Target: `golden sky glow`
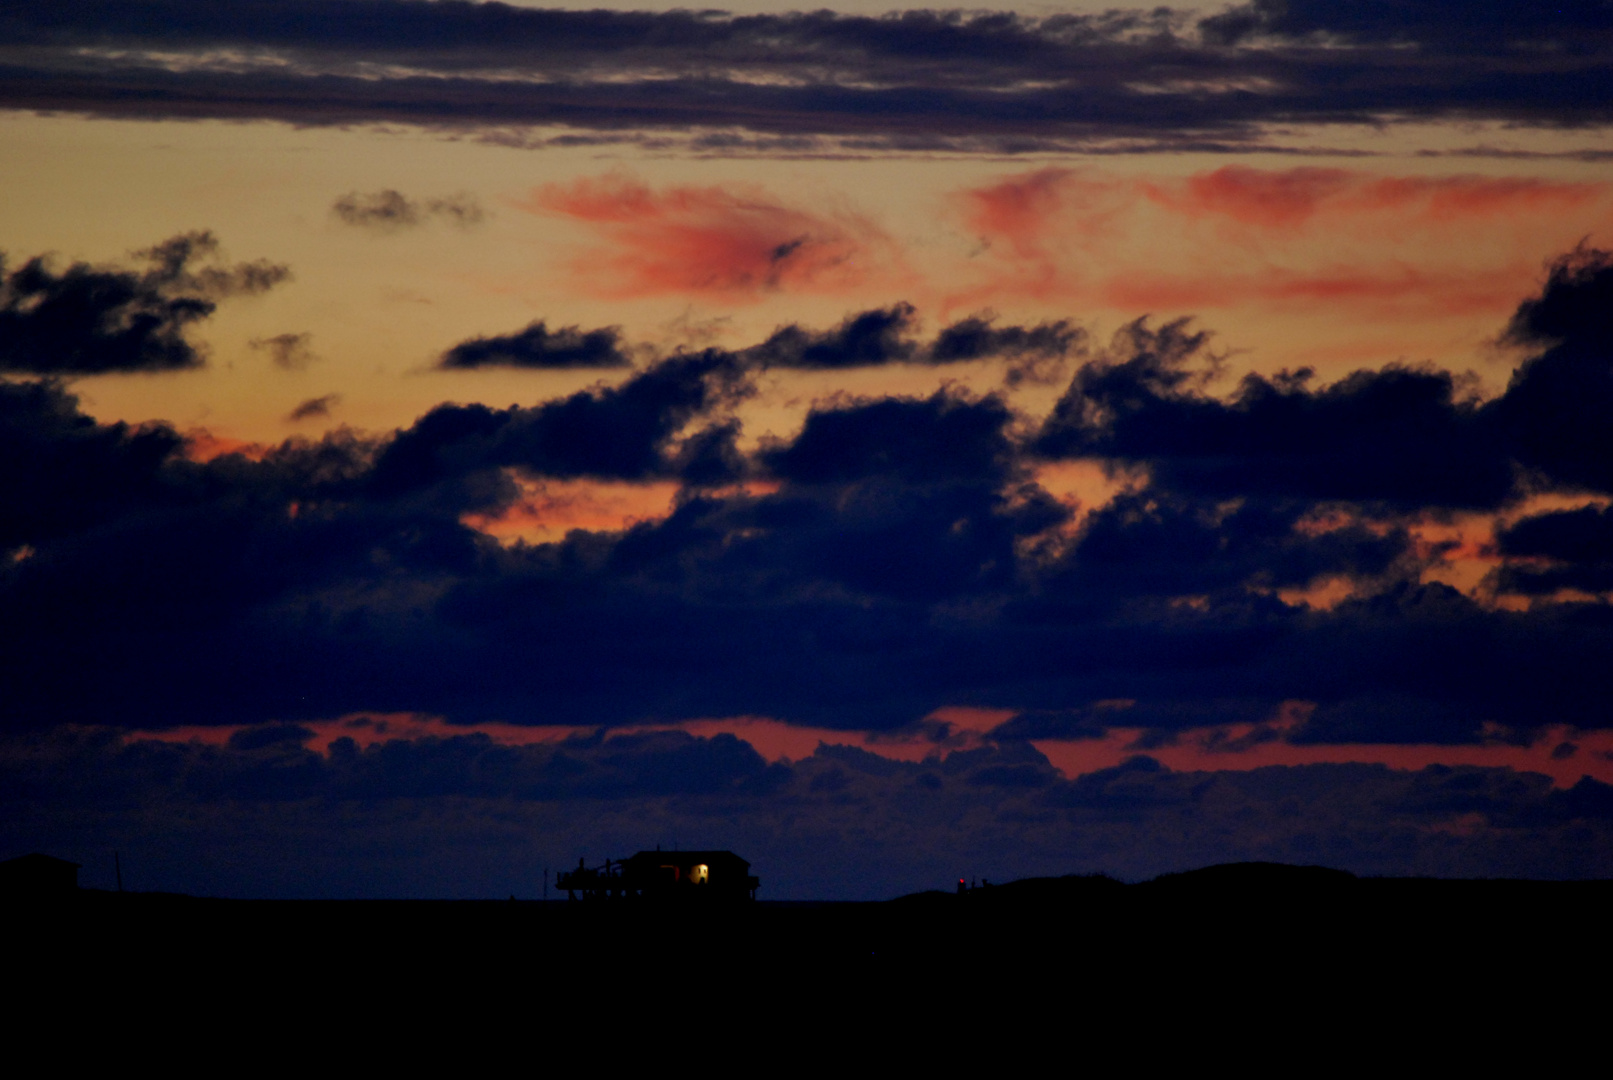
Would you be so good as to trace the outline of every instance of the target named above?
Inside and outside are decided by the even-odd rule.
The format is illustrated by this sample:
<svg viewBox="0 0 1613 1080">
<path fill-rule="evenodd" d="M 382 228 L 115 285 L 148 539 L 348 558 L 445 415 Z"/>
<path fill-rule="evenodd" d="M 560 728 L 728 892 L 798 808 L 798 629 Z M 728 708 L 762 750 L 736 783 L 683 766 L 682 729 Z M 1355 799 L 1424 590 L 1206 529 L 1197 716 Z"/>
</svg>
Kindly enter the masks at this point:
<svg viewBox="0 0 1613 1080">
<path fill-rule="evenodd" d="M 829 327 L 851 310 L 909 300 L 929 327 L 986 308 L 1011 319 L 1074 318 L 1100 336 L 1135 317 L 1194 315 L 1228 355 L 1227 375 L 1310 365 L 1325 378 L 1399 359 L 1473 370 L 1489 393 L 1502 389 L 1513 360 L 1490 344 L 1518 297 L 1541 279 L 1545 260 L 1584 238 L 1594 244 L 1608 233 L 1613 193 L 1596 163 L 1418 157 L 1419 144 L 1396 132 L 1380 136 L 1376 158 L 1309 159 L 1296 169 L 1275 158 L 1187 155 L 1030 162 L 912 157 L 825 161 L 635 156 L 589 149 L 528 151 L 408 129 L 300 130 L 276 124 L 128 122 L 6 114 L 0 174 L 9 195 L 0 217 L 8 253 L 107 262 L 186 229 L 212 228 L 233 258 L 267 258 L 290 265 L 295 279 L 270 294 L 225 305 L 199 335 L 212 353 L 207 371 L 168 376 L 105 376 L 76 383 L 92 413 L 104 419 L 165 419 L 222 437 L 270 442 L 340 423 L 371 431 L 404 425 L 443 399 L 503 405 L 566 394 L 596 381 L 598 372 L 429 372 L 441 351 L 473 335 L 511 332 L 533 320 L 623 327 L 628 339 L 662 351 L 697 344 L 751 345 L 783 322 Z M 466 228 L 439 219 L 390 233 L 344 225 L 330 210 L 342 194 L 387 189 L 421 199 L 469 192 L 488 212 Z M 809 401 L 829 391 L 823 379 L 798 374 L 753 404 L 758 428 L 786 435 Z M 974 373 L 946 370 L 839 374 L 835 389 L 918 392 Z M 253 341 L 305 333 L 311 358 L 302 370 L 279 370 Z M 327 418 L 287 421 L 302 401 L 339 394 Z M 756 261 L 781 244 L 804 240 L 773 272 Z M 1051 401 L 1027 387 L 1028 409 Z"/>
</svg>

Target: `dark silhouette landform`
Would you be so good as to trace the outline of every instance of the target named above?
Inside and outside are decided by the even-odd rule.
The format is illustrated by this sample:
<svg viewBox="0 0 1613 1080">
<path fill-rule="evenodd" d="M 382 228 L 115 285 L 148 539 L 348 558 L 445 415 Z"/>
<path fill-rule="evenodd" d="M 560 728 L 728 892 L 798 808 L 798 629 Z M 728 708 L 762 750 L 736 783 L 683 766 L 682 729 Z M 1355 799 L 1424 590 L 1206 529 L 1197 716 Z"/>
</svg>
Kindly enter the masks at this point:
<svg viewBox="0 0 1613 1080">
<path fill-rule="evenodd" d="M 1505 937 L 1511 927 L 1561 938 L 1577 926 L 1600 931 L 1613 904 L 1613 881 L 1549 881 L 1502 879 L 1364 878 L 1329 868 L 1257 862 L 1219 865 L 1130 884 L 1099 874 L 1033 878 L 957 891 L 934 890 L 876 902 L 758 900 L 740 905 L 689 901 L 698 890 L 668 892 L 669 900 L 622 903 L 554 900 L 249 900 L 77 888 L 7 894 L 0 906 L 78 936 L 116 938 L 138 926 L 138 938 L 158 935 L 174 945 L 188 939 L 233 939 L 248 948 L 290 938 L 344 940 L 350 947 L 403 935 L 419 948 L 511 935 L 556 954 L 604 954 L 650 948 L 671 928 L 700 933 L 711 948 L 744 952 L 769 940 L 811 945 L 817 955 L 857 964 L 920 962 L 941 954 L 964 954 L 982 962 L 1029 948 L 1042 957 L 1089 956 L 1141 948 L 1247 948 L 1284 940 L 1314 948 L 1354 937 L 1417 941 L 1418 949 Z"/>
<path fill-rule="evenodd" d="M 1038 878 L 868 902 L 644 900 L 244 900 L 82 889 L 0 900 L 11 928 L 7 969 L 43 1002 L 108 1001 L 153 1025 L 172 1015 L 206 1017 L 224 1030 L 259 1012 L 360 1017 L 375 1030 L 392 1030 L 408 1016 L 456 1016 L 455 1023 L 524 1030 L 540 1015 L 546 1033 L 607 1032 L 615 1020 L 697 1023 L 718 1013 L 779 1019 L 792 1010 L 874 1023 L 889 1009 L 958 1010 L 1014 1024 L 1033 1014 L 1057 1023 L 1145 1025 L 1153 1018 L 1216 1014 L 1223 1023 L 1265 1023 L 1278 1014 L 1316 1026 L 1346 1014 L 1374 1023 L 1409 1024 L 1428 1013 L 1575 984 L 1613 959 L 1604 924 L 1613 903 L 1613 881 L 1466 880 L 1365 878 L 1321 867 L 1247 863 L 1215 866 L 1129 885 L 1099 874 Z"/>
<path fill-rule="evenodd" d="M 1322 867 L 1242 862 L 1127 884 L 1102 875 L 1074 875 L 924 892 L 878 902 L 535 900 L 246 900 L 87 889 L 0 899 L 8 919 L 7 972 L 23 1003 L 9 1014 L 20 1034 L 37 1018 L 71 1017 L 91 1039 L 170 1041 L 179 1020 L 237 1042 L 282 1038 L 282 1028 L 348 1037 L 355 1053 L 412 1056 L 423 1043 L 560 1045 L 610 1060 L 643 1040 L 707 1029 L 771 1033 L 786 1062 L 825 1032 L 880 1030 L 892 1041 L 930 1047 L 999 1046 L 1065 1034 L 1150 1059 L 1160 1051 L 1220 1052 L 1306 1034 L 1329 1059 L 1366 1039 L 1389 1043 L 1410 1033 L 1444 1040 L 1479 1039 L 1493 1022 L 1514 1035 L 1564 1022 L 1595 1031 L 1612 949 L 1604 928 L 1613 882 L 1361 878 Z"/>
</svg>

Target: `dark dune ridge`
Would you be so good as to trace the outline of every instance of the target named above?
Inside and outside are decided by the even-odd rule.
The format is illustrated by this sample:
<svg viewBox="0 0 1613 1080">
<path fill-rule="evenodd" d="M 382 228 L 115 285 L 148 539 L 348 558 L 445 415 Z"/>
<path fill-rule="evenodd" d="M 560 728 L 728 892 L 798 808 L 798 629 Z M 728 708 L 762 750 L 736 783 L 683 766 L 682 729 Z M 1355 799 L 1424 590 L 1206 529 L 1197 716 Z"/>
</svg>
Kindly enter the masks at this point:
<svg viewBox="0 0 1613 1080">
<path fill-rule="evenodd" d="M 1215 866 L 1129 885 L 1101 875 L 1026 879 L 959 893 L 931 891 L 882 902 L 687 903 L 550 901 L 257 901 L 85 890 L 55 905 L 12 910 L 34 928 L 39 963 L 68 979 L 111 970 L 139 974 L 169 999 L 248 998 L 270 986 L 298 982 L 312 1002 L 405 987 L 502 985 L 509 978 L 635 993 L 675 970 L 693 979 L 769 986 L 854 978 L 864 991 L 886 981 L 935 976 L 1015 984 L 1037 972 L 1101 972 L 1115 993 L 1176 993 L 1161 973 L 1312 986 L 1377 971 L 1415 971 L 1420 979 L 1492 978 L 1499 969 L 1529 970 L 1538 977 L 1612 959 L 1605 936 L 1593 932 L 1613 901 L 1613 882 L 1364 878 L 1324 867 L 1244 863 Z"/>
<path fill-rule="evenodd" d="M 1574 990 L 1613 958 L 1601 921 L 1613 897 L 1613 882 L 1357 878 L 1321 868 L 1238 863 L 1128 885 L 1100 875 L 1029 879 L 960 894 L 933 891 L 882 902 L 742 902 L 713 905 L 546 901 L 252 901 L 86 891 L 55 910 L 12 911 L 8 974 L 29 991 L 9 1013 L 18 1031 L 67 1018 L 91 1044 L 166 1053 L 183 1026 L 226 1061 L 261 1042 L 299 1054 L 334 1045 L 357 1060 L 409 1060 L 432 1051 L 473 1061 L 513 1046 L 552 1067 L 578 1057 L 614 1063 L 649 1046 L 714 1044 L 764 1067 L 806 1052 L 857 1054 L 873 1039 L 881 1052 L 943 1059 L 959 1052 L 998 1055 L 1049 1037 L 1150 1057 L 1310 1038 L 1329 1055 L 1416 1038 L 1430 1045 L 1490 1046 L 1489 1024 L 1509 1038 L 1599 1019 L 1600 990 Z"/>
</svg>

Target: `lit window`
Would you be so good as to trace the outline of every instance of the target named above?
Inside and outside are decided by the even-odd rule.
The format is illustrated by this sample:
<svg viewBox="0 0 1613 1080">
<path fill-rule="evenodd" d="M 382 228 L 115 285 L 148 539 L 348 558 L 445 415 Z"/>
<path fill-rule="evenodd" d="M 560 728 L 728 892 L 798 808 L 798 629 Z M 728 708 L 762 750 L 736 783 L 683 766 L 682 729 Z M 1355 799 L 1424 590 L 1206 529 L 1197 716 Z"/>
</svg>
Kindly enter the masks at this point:
<svg viewBox="0 0 1613 1080">
<path fill-rule="evenodd" d="M 709 879 L 709 868 L 707 864 L 697 864 L 691 869 L 690 879 L 693 884 L 700 885 L 707 884 Z"/>
</svg>

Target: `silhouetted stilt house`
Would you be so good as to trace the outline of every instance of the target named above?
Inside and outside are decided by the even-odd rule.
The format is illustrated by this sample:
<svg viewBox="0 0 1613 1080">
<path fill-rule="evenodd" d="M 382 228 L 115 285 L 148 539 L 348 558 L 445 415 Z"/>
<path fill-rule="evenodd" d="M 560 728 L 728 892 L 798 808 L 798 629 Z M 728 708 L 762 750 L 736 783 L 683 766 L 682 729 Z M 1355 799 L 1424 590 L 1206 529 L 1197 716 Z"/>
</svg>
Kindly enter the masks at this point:
<svg viewBox="0 0 1613 1080">
<path fill-rule="evenodd" d="M 38 853 L 32 853 L 0 862 L 0 897 L 37 899 L 62 897 L 74 894 L 78 888 L 77 874 L 80 864 Z"/>
<path fill-rule="evenodd" d="M 617 861 L 607 860 L 602 867 L 588 868 L 581 859 L 577 868 L 559 873 L 556 883 L 558 888 L 567 890 L 568 898 L 601 899 L 754 899 L 760 880 L 749 873 L 749 862 L 729 851 L 657 851 L 639 851 L 629 859 Z"/>
</svg>

